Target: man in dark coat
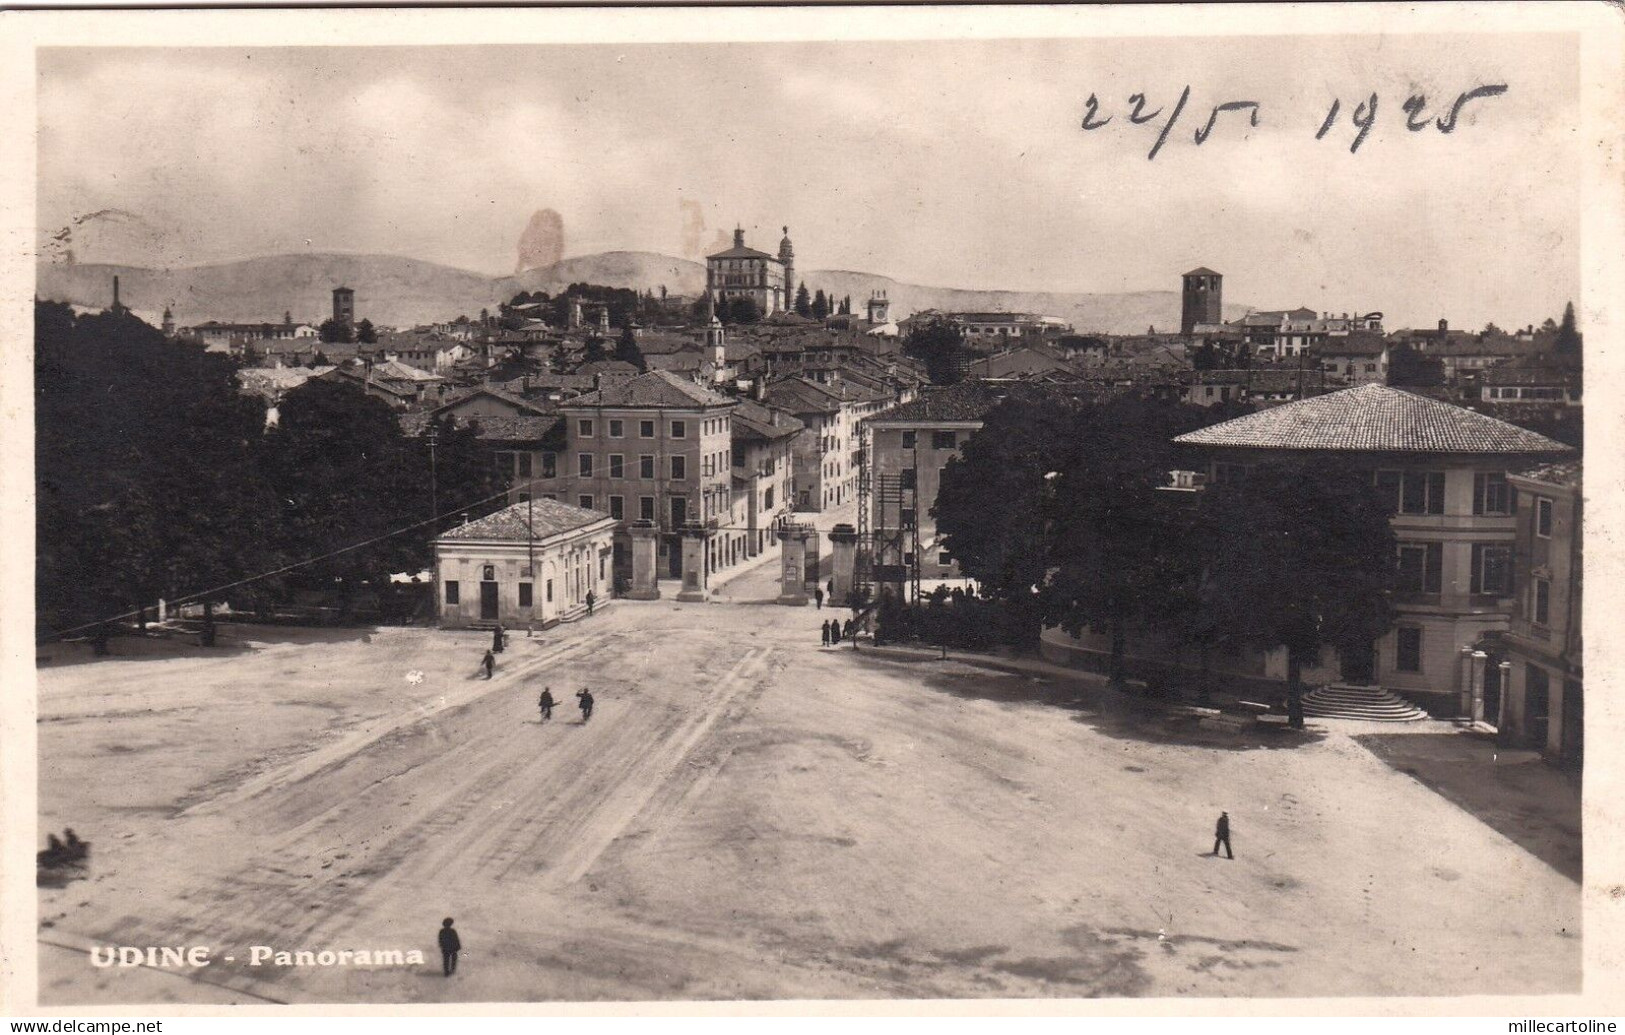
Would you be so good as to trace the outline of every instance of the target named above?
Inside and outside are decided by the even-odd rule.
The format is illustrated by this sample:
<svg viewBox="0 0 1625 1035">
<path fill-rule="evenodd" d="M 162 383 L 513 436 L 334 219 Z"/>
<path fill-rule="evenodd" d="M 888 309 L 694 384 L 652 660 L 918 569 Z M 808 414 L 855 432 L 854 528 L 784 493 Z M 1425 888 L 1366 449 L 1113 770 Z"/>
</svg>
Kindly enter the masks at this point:
<svg viewBox="0 0 1625 1035">
<path fill-rule="evenodd" d="M 438 933 L 438 943 L 442 953 L 444 976 L 449 977 L 456 972 L 457 956 L 461 949 L 461 944 L 459 934 L 453 927 L 453 918 L 448 917 L 443 920 L 442 927 Z"/>
<path fill-rule="evenodd" d="M 1225 850 L 1227 858 L 1234 859 L 1230 841 L 1230 835 L 1228 813 L 1223 811 L 1217 822 L 1215 833 L 1215 843 L 1212 854 L 1217 857 L 1221 843 Z"/>
<path fill-rule="evenodd" d="M 821 646 L 829 646 L 831 642 L 830 621 L 824 621 L 821 625 Z"/>
<path fill-rule="evenodd" d="M 595 594 L 590 590 L 586 593 L 585 601 L 587 608 L 587 612 L 590 617 L 593 614 L 595 602 Z"/>
<path fill-rule="evenodd" d="M 493 631 L 493 641 L 491 650 L 496 653 L 504 652 L 504 631 L 502 625 L 498 622 Z"/>
<path fill-rule="evenodd" d="M 838 620 L 832 620 L 830 624 L 831 630 L 831 645 L 837 645 L 840 643 L 842 636 L 841 626 Z"/>
<path fill-rule="evenodd" d="M 487 650 L 484 655 L 481 662 L 481 666 L 484 671 L 486 680 L 492 679 L 494 671 L 494 655 L 491 650 Z"/>
<path fill-rule="evenodd" d="M 822 588 L 815 588 L 815 599 L 817 609 L 821 609 L 825 594 Z"/>
<path fill-rule="evenodd" d="M 577 695 L 582 715 L 582 722 L 585 723 L 590 720 L 594 704 L 594 699 L 589 689 L 583 688 Z"/>
<path fill-rule="evenodd" d="M 541 721 L 545 722 L 551 720 L 551 713 L 555 703 L 554 699 L 549 688 L 545 688 L 541 694 L 538 702 L 541 715 Z"/>
<path fill-rule="evenodd" d="M 832 577 L 827 584 L 827 593 L 833 602 L 835 595 L 835 583 Z"/>
</svg>

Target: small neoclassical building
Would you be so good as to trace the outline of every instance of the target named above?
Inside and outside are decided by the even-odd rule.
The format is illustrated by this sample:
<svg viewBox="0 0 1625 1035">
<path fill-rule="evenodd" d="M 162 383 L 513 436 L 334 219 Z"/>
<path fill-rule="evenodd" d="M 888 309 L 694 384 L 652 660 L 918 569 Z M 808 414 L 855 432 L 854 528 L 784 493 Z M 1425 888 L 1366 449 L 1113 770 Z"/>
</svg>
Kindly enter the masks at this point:
<svg viewBox="0 0 1625 1035">
<path fill-rule="evenodd" d="M 435 587 L 438 622 L 441 628 L 489 627 L 499 622 L 506 626 L 545 625 L 586 612 L 589 591 L 597 603 L 609 600 L 612 584 L 611 559 L 615 519 L 606 514 L 543 498 L 516 503 L 488 516 L 446 531 L 435 542 Z"/>
</svg>

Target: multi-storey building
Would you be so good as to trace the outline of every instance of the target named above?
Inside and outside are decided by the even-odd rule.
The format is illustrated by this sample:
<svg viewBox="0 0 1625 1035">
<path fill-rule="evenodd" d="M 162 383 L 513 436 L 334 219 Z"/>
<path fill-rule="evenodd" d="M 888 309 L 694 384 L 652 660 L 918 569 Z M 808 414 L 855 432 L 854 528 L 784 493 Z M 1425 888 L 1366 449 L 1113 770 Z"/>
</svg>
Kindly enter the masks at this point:
<svg viewBox="0 0 1625 1035">
<path fill-rule="evenodd" d="M 732 478 L 734 497 L 734 526 L 746 529 L 745 556 L 753 557 L 773 547 L 775 531 L 793 514 L 795 498 L 794 467 L 794 442 L 804 428 L 796 417 L 749 400 L 738 400 L 733 413 Z"/>
<path fill-rule="evenodd" d="M 729 302 L 743 298 L 752 299 L 762 316 L 782 312 L 793 306 L 795 289 L 793 249 L 786 226 L 777 257 L 746 246 L 743 229 L 735 229 L 733 247 L 707 257 L 707 294 L 715 302 Z"/>
<path fill-rule="evenodd" d="M 1448 403 L 1381 385 L 1367 385 L 1286 404 L 1181 436 L 1175 441 L 1201 450 L 1211 482 L 1243 475 L 1247 467 L 1263 462 L 1337 463 L 1370 479 L 1391 504 L 1401 584 L 1394 627 L 1368 650 L 1352 651 L 1310 678 L 1340 679 L 1402 690 L 1438 714 L 1457 711 L 1462 646 L 1507 628 L 1513 602 L 1512 561 L 1517 529 L 1508 472 L 1536 460 L 1560 458 L 1574 450 L 1536 433 Z"/>
<path fill-rule="evenodd" d="M 618 522 L 614 548 L 616 579 L 631 579 L 631 551 L 626 529 L 632 521 L 649 521 L 660 531 L 657 554 L 662 570 L 671 577 L 682 577 L 681 531 L 701 527 L 712 529 L 705 576 L 720 566 L 720 557 L 739 554 L 746 532 L 732 527 L 731 471 L 733 401 L 668 371 L 654 371 L 612 383 L 560 404 L 566 439 L 560 475 L 563 502 L 608 513 Z"/>
<path fill-rule="evenodd" d="M 1582 552 L 1582 464 L 1577 460 L 1544 466 L 1508 477 L 1518 502 L 1512 567 L 1515 605 L 1506 635 L 1485 644 L 1491 661 L 1505 661 L 1500 698 L 1485 716 L 1509 743 L 1539 748 L 1552 760 L 1576 767 L 1581 763 L 1583 744 L 1583 659 L 1581 629 Z"/>
<path fill-rule="evenodd" d="M 985 415 L 1009 393 L 1007 388 L 974 381 L 951 387 L 924 390 L 916 399 L 865 420 L 870 481 L 869 524 L 873 538 L 874 564 L 907 575 L 917 570 L 922 579 L 960 578 L 956 561 L 941 548 L 932 514 L 944 469 L 982 425 Z"/>
<path fill-rule="evenodd" d="M 614 522 L 604 514 L 545 499 L 514 504 L 491 515 L 447 530 L 435 540 L 435 586 L 437 619 L 443 629 L 502 624 L 509 627 L 544 626 L 586 613 L 590 593 L 595 604 L 611 597 L 610 562 Z"/>
<path fill-rule="evenodd" d="M 795 464 L 796 510 L 819 512 L 845 505 L 855 499 L 861 447 L 856 434 L 858 422 L 891 406 L 897 396 L 892 392 L 872 389 L 841 378 L 836 370 L 828 381 L 820 382 L 807 377 L 793 377 L 769 385 L 765 400 L 770 406 L 795 416 L 807 430 L 795 440 Z"/>
</svg>

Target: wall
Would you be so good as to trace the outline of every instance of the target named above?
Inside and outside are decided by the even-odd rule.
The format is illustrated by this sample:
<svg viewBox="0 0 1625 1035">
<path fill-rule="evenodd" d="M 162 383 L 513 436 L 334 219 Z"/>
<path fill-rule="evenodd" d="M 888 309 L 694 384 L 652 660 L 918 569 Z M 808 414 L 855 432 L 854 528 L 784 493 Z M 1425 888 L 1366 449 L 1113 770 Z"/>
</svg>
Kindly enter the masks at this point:
<svg viewBox="0 0 1625 1035">
<path fill-rule="evenodd" d="M 586 593 L 592 591 L 599 602 L 612 597 L 611 554 L 613 531 L 606 525 L 528 547 L 526 543 L 484 543 L 473 541 L 446 541 L 436 544 L 435 600 L 441 628 L 458 628 L 493 624 L 481 618 L 481 588 L 484 565 L 492 565 L 498 590 L 499 621 L 511 628 L 521 628 L 530 623 L 541 626 L 584 610 Z M 533 586 L 532 607 L 519 606 L 519 584 L 528 582 Z M 459 584 L 459 603 L 447 604 L 445 583 L 453 581 Z M 523 574 L 534 556 L 535 565 L 530 576 Z M 552 580 L 552 599 L 548 600 L 547 583 Z"/>
</svg>

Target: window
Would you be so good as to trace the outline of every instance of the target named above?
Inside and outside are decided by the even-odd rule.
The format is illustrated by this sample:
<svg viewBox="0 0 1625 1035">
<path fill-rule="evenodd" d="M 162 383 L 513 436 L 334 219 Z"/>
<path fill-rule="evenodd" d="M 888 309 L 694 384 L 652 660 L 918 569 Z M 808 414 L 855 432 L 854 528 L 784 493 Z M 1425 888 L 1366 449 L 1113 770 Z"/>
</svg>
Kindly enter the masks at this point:
<svg viewBox="0 0 1625 1035">
<path fill-rule="evenodd" d="M 518 606 L 522 608 L 528 608 L 533 606 L 533 583 L 525 582 L 518 583 Z"/>
<path fill-rule="evenodd" d="M 652 420 L 642 420 L 639 424 L 639 434 L 640 438 L 651 439 L 655 437 L 655 422 Z"/>
<path fill-rule="evenodd" d="M 447 581 L 445 584 L 445 603 L 448 605 L 458 605 L 460 602 L 460 586 L 458 581 Z"/>
<path fill-rule="evenodd" d="M 594 496 L 590 494 L 582 494 L 578 496 L 578 505 L 583 509 L 592 509 L 594 502 Z"/>
<path fill-rule="evenodd" d="M 686 421 L 678 420 L 672 420 L 670 427 L 671 429 L 670 434 L 672 438 L 682 439 L 686 437 Z"/>
<path fill-rule="evenodd" d="M 494 565 L 484 565 L 482 571 L 482 579 L 487 582 L 495 580 L 495 569 Z"/>
<path fill-rule="evenodd" d="M 549 479 L 556 477 L 557 472 L 556 455 L 550 452 L 542 453 L 542 477 Z"/>
<path fill-rule="evenodd" d="M 916 469 L 912 468 L 908 468 L 901 471 L 900 478 L 900 488 L 907 490 L 912 490 L 916 488 L 917 474 Z"/>
<path fill-rule="evenodd" d="M 591 477 L 593 473 L 593 454 L 589 453 L 580 453 L 578 456 L 578 475 L 581 477 Z"/>
<path fill-rule="evenodd" d="M 580 437 L 589 438 L 594 435 L 593 421 L 589 419 L 580 419 L 578 422 L 578 433 Z"/>
<path fill-rule="evenodd" d="M 623 420 L 617 419 L 610 419 L 607 424 L 610 438 L 624 438 L 624 424 Z"/>
<path fill-rule="evenodd" d="M 952 564 L 951 556 L 949 551 L 944 550 L 939 552 L 938 563 L 941 566 L 948 566 Z"/>
<path fill-rule="evenodd" d="M 552 602 L 554 598 L 553 589 L 553 580 L 549 579 L 545 581 L 545 600 L 548 602 Z"/>
<path fill-rule="evenodd" d="M 1504 473 L 1492 472 L 1481 472 L 1474 475 L 1474 515 L 1506 515 L 1512 512 L 1512 503 L 1511 490 Z"/>
<path fill-rule="evenodd" d="M 608 458 L 609 464 L 609 477 L 618 479 L 624 477 L 624 456 L 620 454 L 610 454 Z"/>
<path fill-rule="evenodd" d="M 1505 596 L 1511 592 L 1511 547 L 1503 544 L 1479 544 L 1472 545 L 1472 558 L 1471 593 L 1484 595 Z"/>
<path fill-rule="evenodd" d="M 1379 494 L 1394 508 L 1396 513 L 1407 514 L 1443 514 L 1445 479 L 1444 472 L 1397 471 L 1385 470 L 1376 472 L 1375 479 Z"/>
<path fill-rule="evenodd" d="M 525 479 L 531 478 L 533 473 L 533 458 L 531 454 L 527 452 L 518 453 L 517 460 L 517 464 L 518 476 Z"/>
<path fill-rule="evenodd" d="M 1535 625 L 1548 626 L 1550 619 L 1549 611 L 1550 599 L 1550 579 L 1538 577 L 1532 579 L 1532 620 Z"/>
<path fill-rule="evenodd" d="M 518 502 L 529 502 L 532 498 L 530 492 L 520 492 L 518 495 Z"/>
<path fill-rule="evenodd" d="M 671 523 L 673 528 L 678 528 L 687 524 L 688 516 L 687 499 L 683 497 L 675 497 L 670 500 Z"/>
<path fill-rule="evenodd" d="M 670 457 L 670 479 L 679 481 L 686 479 L 686 457 L 680 455 Z"/>
<path fill-rule="evenodd" d="M 915 510 L 912 508 L 902 508 L 900 512 L 900 519 L 901 527 L 906 529 L 915 527 Z"/>
<path fill-rule="evenodd" d="M 933 431 L 932 436 L 932 448 L 939 450 L 956 448 L 956 434 L 952 431 Z"/>
<path fill-rule="evenodd" d="M 1541 538 L 1550 538 L 1552 534 L 1552 512 L 1553 502 L 1550 498 L 1537 497 L 1535 505 L 1535 534 Z"/>
<path fill-rule="evenodd" d="M 1241 464 L 1222 462 L 1215 462 L 1214 467 L 1214 482 L 1219 483 L 1238 482 L 1246 478 L 1248 471 L 1248 466 Z"/>
<path fill-rule="evenodd" d="M 745 449 L 743 445 L 733 446 L 731 459 L 733 467 L 744 467 L 746 463 Z"/>
<path fill-rule="evenodd" d="M 1396 670 L 1403 672 L 1420 673 L 1422 669 L 1421 649 L 1422 645 L 1422 631 L 1420 627 L 1403 626 L 1396 628 Z"/>
<path fill-rule="evenodd" d="M 624 520 L 624 496 L 612 495 L 609 498 L 609 511 L 611 516 L 617 520 Z"/>
<path fill-rule="evenodd" d="M 606 566 L 606 557 L 602 551 L 599 557 L 599 573 L 598 578 L 600 582 L 604 581 L 607 577 Z"/>
<path fill-rule="evenodd" d="M 1399 588 L 1402 593 L 1437 593 L 1441 592 L 1442 558 L 1442 543 L 1401 542 L 1398 547 L 1399 575 Z"/>
<path fill-rule="evenodd" d="M 770 510 L 774 507 L 774 497 L 775 499 L 774 487 L 770 486 L 764 490 L 763 497 L 763 509 Z"/>
<path fill-rule="evenodd" d="M 655 498 L 651 496 L 639 496 L 639 519 L 653 521 L 655 518 Z"/>
</svg>

